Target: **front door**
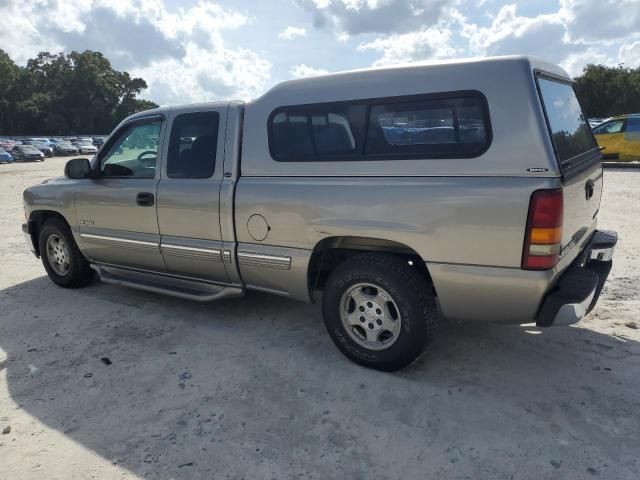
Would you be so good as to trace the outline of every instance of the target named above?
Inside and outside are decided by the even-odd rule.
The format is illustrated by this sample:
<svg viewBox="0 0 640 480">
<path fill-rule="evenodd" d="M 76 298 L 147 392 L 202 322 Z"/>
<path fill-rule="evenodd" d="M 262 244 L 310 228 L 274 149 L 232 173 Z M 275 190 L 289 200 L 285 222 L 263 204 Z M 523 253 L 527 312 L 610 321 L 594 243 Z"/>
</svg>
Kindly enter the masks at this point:
<svg viewBox="0 0 640 480">
<path fill-rule="evenodd" d="M 173 274 L 222 283 L 228 282 L 224 266 L 220 225 L 220 212 L 219 195 L 223 174 L 224 138 L 224 127 L 226 123 L 226 108 L 204 107 L 193 107 L 193 109 L 173 112 L 169 120 L 170 127 L 162 176 L 158 186 L 157 205 L 162 254 L 168 271 Z"/>
<path fill-rule="evenodd" d="M 593 131 L 599 146 L 603 148 L 602 154 L 604 159 L 614 160 L 619 158 L 621 151 L 621 144 L 623 140 L 623 132 L 624 120 L 620 119 L 621 120 L 611 120 L 595 127 Z"/>
<path fill-rule="evenodd" d="M 161 117 L 156 116 L 135 120 L 121 127 L 100 152 L 93 166 L 97 171 L 95 178 L 88 179 L 78 188 L 75 199 L 78 228 L 84 252 L 93 262 L 161 271 L 166 270 L 159 247 L 160 238 L 157 219 L 156 202 L 157 185 L 159 180 L 159 146 L 161 142 L 163 121 Z"/>
<path fill-rule="evenodd" d="M 621 160 L 630 161 L 640 161 L 640 116 L 632 116 L 627 119 L 624 131 L 624 138 L 623 147 L 620 156 Z"/>
</svg>

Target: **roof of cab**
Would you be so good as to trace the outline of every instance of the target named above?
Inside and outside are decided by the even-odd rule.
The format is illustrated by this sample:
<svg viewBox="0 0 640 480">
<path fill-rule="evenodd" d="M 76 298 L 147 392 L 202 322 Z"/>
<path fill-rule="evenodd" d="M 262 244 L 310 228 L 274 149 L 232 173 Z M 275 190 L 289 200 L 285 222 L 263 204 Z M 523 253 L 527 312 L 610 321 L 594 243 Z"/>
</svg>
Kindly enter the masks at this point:
<svg viewBox="0 0 640 480">
<path fill-rule="evenodd" d="M 228 101 L 202 102 L 190 104 L 183 104 L 172 106 L 165 106 L 138 112 L 129 116 L 126 120 L 152 116 L 157 115 L 167 115 L 172 111 L 188 110 L 192 111 L 196 111 L 200 109 L 204 110 L 212 108 L 226 107 L 233 103 L 244 103 L 236 100 L 230 100 Z"/>
</svg>

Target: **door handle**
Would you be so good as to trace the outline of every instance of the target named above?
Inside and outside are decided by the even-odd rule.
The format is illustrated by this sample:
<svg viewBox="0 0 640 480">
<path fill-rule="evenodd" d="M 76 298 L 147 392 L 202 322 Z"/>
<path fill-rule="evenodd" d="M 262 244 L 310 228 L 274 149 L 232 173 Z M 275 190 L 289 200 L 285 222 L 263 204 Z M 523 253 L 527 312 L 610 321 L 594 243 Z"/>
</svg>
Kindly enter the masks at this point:
<svg viewBox="0 0 640 480">
<path fill-rule="evenodd" d="M 140 206 L 153 206 L 154 204 L 154 196 L 152 193 L 146 192 L 140 192 L 139 194 L 138 192 L 136 199 L 136 203 Z"/>
</svg>

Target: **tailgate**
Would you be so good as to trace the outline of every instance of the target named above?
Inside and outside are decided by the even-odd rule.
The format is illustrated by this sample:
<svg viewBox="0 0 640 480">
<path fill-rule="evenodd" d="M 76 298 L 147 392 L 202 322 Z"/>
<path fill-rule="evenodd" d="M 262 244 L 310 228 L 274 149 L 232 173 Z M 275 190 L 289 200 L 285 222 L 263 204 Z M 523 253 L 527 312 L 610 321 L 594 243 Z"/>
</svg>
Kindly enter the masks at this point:
<svg viewBox="0 0 640 480">
<path fill-rule="evenodd" d="M 596 218 L 599 210 L 603 181 L 601 155 L 595 139 L 583 113 L 570 80 L 538 73 L 536 79 L 549 131 L 562 177 L 563 187 L 564 211 L 561 256 L 564 265 L 577 256 L 581 245 L 588 240 L 596 225 Z"/>
<path fill-rule="evenodd" d="M 591 167 L 563 180 L 564 213 L 561 258 L 568 256 L 571 260 L 577 256 L 580 250 L 577 246 L 582 245 L 591 235 L 595 229 L 597 216 L 599 209 L 602 191 L 603 179 L 601 162 L 596 162 Z"/>
</svg>

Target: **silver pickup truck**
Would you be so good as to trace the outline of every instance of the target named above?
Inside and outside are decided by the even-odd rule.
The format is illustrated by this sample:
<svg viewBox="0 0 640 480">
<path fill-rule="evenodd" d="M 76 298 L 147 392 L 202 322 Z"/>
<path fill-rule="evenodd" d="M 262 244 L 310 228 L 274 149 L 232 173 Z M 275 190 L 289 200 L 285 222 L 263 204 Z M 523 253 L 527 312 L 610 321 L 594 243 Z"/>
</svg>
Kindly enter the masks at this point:
<svg viewBox="0 0 640 480">
<path fill-rule="evenodd" d="M 259 290 L 308 302 L 321 298 L 325 326 L 338 348 L 349 358 L 372 369 L 395 370 L 410 364 L 424 351 L 441 319 L 564 325 L 576 322 L 593 308 L 611 268 L 616 233 L 596 230 L 603 180 L 600 152 L 582 113 L 568 75 L 557 66 L 524 56 L 349 72 L 284 82 L 252 102 L 208 103 L 140 112 L 126 119 L 113 132 L 93 160 L 73 159 L 65 166 L 65 176 L 28 188 L 24 193 L 26 240 L 54 283 L 64 287 L 80 287 L 91 281 L 96 271 L 102 281 L 206 302 L 241 295 L 247 290 Z"/>
</svg>

